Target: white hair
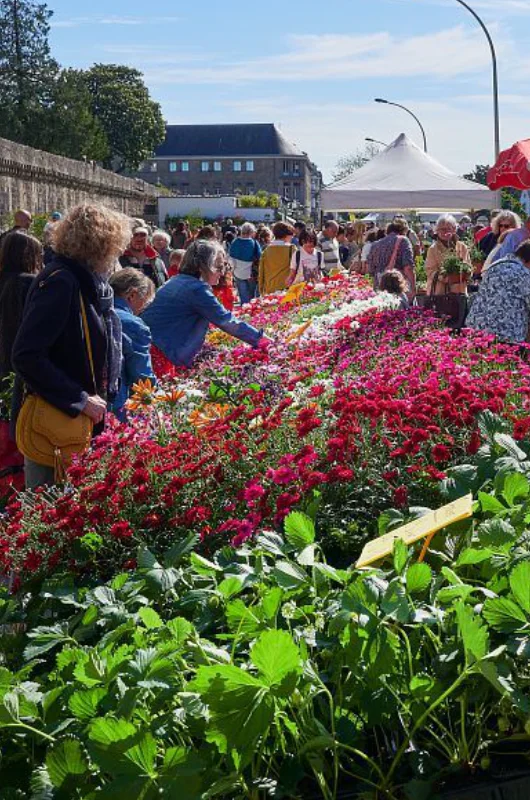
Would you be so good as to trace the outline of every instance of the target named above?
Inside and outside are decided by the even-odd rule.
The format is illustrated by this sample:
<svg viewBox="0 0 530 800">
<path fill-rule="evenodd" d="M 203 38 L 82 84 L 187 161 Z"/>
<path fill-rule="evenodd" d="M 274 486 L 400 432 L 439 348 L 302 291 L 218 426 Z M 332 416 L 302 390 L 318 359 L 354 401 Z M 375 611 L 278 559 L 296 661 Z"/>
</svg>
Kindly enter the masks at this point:
<svg viewBox="0 0 530 800">
<path fill-rule="evenodd" d="M 171 239 L 170 235 L 166 232 L 162 230 L 155 230 L 153 234 L 152 235 L 152 239 L 159 238 L 163 238 L 165 241 L 168 246 L 171 240 Z"/>
<path fill-rule="evenodd" d="M 256 229 L 254 225 L 253 224 L 249 222 L 245 222 L 241 227 L 241 235 L 244 237 L 248 237 L 252 236 L 256 233 Z"/>
<path fill-rule="evenodd" d="M 436 231 L 440 226 L 444 225 L 453 227 L 456 230 L 458 226 L 457 222 L 454 216 L 450 214 L 442 214 L 438 219 L 436 223 Z"/>
</svg>

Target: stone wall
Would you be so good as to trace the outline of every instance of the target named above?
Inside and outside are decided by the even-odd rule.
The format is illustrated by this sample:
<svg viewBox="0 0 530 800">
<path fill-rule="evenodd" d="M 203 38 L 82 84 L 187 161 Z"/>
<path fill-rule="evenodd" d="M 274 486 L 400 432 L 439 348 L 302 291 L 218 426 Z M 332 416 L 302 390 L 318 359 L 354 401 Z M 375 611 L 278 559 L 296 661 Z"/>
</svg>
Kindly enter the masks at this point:
<svg viewBox="0 0 530 800">
<path fill-rule="evenodd" d="M 156 188 L 143 181 L 124 177 L 103 169 L 93 164 L 66 158 L 35 149 L 0 138 L 0 215 L 23 207 L 34 213 L 48 213 L 55 209 L 64 212 L 82 202 L 97 201 L 131 216 L 156 217 Z"/>
</svg>

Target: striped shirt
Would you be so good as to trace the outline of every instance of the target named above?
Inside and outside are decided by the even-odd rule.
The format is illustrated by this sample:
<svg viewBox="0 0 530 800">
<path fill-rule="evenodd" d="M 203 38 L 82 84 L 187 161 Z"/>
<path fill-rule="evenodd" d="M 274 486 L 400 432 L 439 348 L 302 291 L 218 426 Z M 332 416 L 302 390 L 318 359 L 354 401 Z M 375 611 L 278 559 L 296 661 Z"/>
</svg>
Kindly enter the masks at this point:
<svg viewBox="0 0 530 800">
<path fill-rule="evenodd" d="M 319 239 L 319 244 L 323 254 L 324 263 L 323 264 L 323 270 L 327 275 L 334 271 L 341 270 L 341 265 L 339 251 L 339 245 L 336 238 L 331 239 L 322 234 Z"/>
</svg>

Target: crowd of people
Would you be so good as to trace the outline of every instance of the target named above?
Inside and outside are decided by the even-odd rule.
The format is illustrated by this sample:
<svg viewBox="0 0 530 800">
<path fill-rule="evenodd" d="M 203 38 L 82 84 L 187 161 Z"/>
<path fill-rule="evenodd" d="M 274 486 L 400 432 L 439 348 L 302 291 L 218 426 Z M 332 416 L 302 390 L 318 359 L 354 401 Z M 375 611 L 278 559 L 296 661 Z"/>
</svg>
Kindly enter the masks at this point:
<svg viewBox="0 0 530 800">
<path fill-rule="evenodd" d="M 530 226 L 511 211 L 501 211 L 473 225 L 470 218 L 457 219 L 444 213 L 433 226 L 411 226 L 403 215 L 396 215 L 384 228 L 361 220 L 342 225 L 334 219 L 325 220 L 320 231 L 302 222 L 277 221 L 271 228 L 246 222 L 239 227 L 230 219 L 193 230 L 182 220 L 170 231 L 153 229 L 141 219 L 132 220 L 112 210 L 89 204 L 78 206 L 65 215 L 54 211 L 44 231 L 43 243 L 31 235 L 32 214 L 22 209 L 15 214 L 14 226 L 0 237 L 0 378 L 3 390 L 15 374 L 10 427 L 15 438 L 17 419 L 28 425 L 27 398 L 40 398 L 39 419 L 52 419 L 50 408 L 64 415 L 63 428 L 81 415 L 89 419 L 92 432 L 99 432 L 108 409 L 124 420 L 131 388 L 142 379 L 156 383 L 156 372 L 189 367 L 202 349 L 210 323 L 253 347 L 268 347 L 270 338 L 232 313 L 235 303 L 245 305 L 258 296 L 284 290 L 300 282 L 313 282 L 344 272 L 371 276 L 375 289 L 395 294 L 405 309 L 418 299 L 418 257 L 425 256 L 426 297 L 452 294 L 468 300 L 468 287 L 475 289 L 466 324 L 488 331 L 504 341 L 521 342 L 527 340 L 530 308 Z M 53 483 L 57 474 L 57 445 L 51 458 L 32 457 L 31 447 L 25 454 L 25 477 L 28 488 Z M 443 272 L 448 256 L 467 267 L 456 274 Z"/>
</svg>

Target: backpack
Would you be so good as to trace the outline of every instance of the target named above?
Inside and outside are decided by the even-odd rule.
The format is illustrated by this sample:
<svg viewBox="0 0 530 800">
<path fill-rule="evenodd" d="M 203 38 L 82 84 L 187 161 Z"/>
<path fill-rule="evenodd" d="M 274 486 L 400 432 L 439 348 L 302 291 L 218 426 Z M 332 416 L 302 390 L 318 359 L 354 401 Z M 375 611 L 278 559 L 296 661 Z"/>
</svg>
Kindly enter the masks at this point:
<svg viewBox="0 0 530 800">
<path fill-rule="evenodd" d="M 301 259 L 301 250 L 297 248 L 295 257 L 296 265 L 297 269 L 295 279 L 298 275 L 300 269 Z M 318 269 L 321 269 L 323 258 L 323 254 L 321 250 L 317 250 L 317 259 Z M 303 280 L 303 275 L 302 278 Z"/>
</svg>

